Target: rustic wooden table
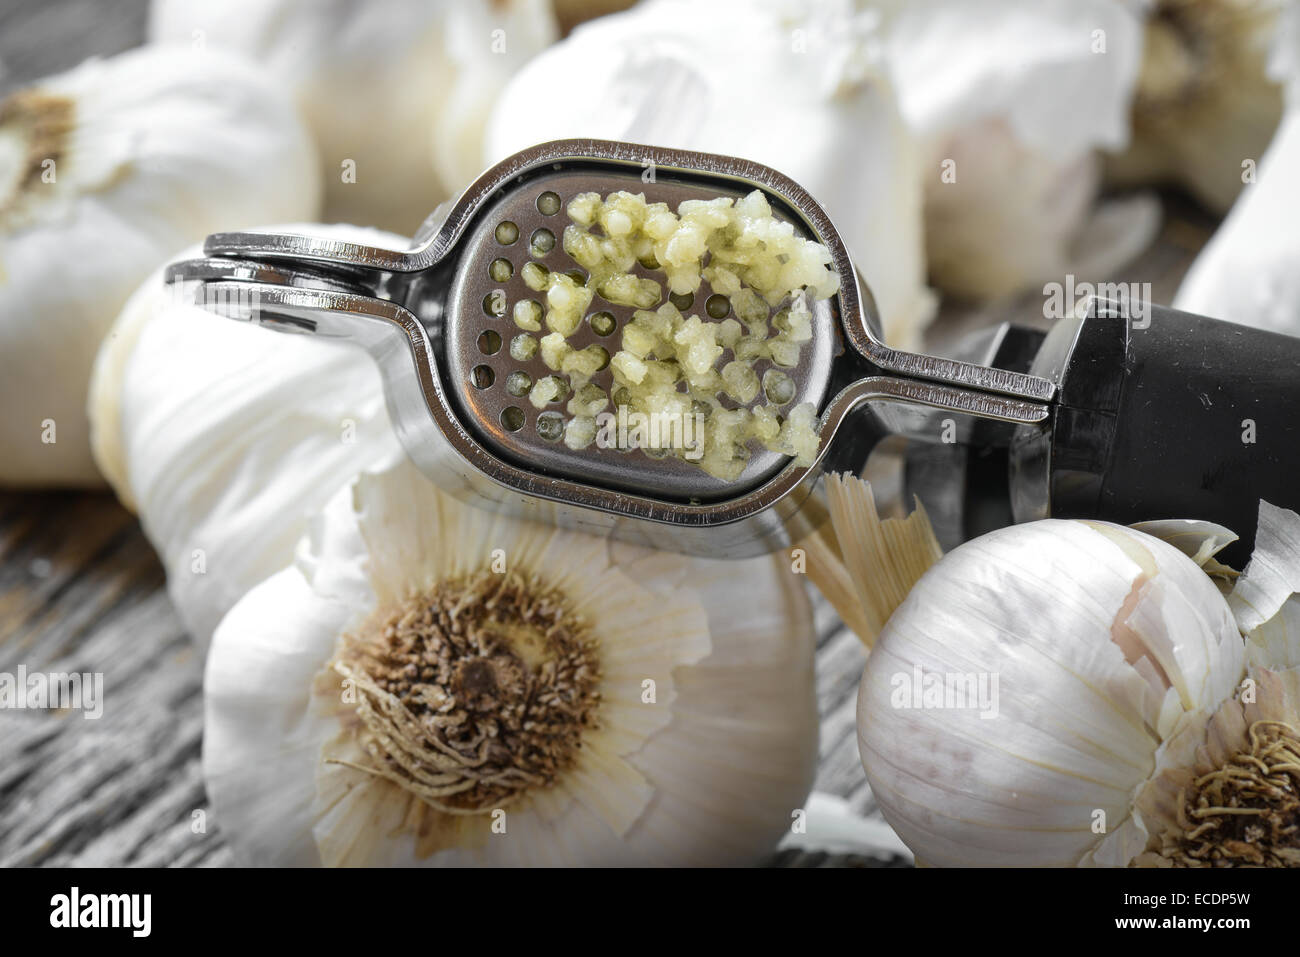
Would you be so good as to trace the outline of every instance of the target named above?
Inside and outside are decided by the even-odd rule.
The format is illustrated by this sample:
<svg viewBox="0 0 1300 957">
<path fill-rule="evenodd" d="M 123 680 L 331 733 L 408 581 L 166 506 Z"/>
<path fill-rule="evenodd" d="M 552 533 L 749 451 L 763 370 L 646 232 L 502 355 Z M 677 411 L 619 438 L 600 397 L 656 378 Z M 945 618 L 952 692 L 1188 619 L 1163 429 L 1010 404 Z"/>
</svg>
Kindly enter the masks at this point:
<svg viewBox="0 0 1300 957">
<path fill-rule="evenodd" d="M 220 866 L 232 862 L 217 826 L 196 832 L 194 811 L 207 808 L 199 763 L 202 728 L 202 657 L 189 641 L 168 602 L 162 569 L 134 518 L 106 492 L 0 492 L 0 672 L 103 672 L 108 705 L 100 720 L 86 720 L 78 713 L 0 710 L 0 865 Z M 140 42 L 147 0 L 48 0 L 42 4 L 0 2 L 0 91 L 75 64 L 88 55 L 118 52 Z M 817 677 L 822 725 L 817 790 L 844 797 L 859 815 L 880 822 L 859 762 L 854 729 L 856 689 L 864 660 L 862 647 L 824 602 L 817 598 L 818 627 Z M 1169 302 L 1191 259 L 1208 238 L 1214 222 L 1179 197 L 1168 196 L 1166 224 L 1156 245 L 1115 280 L 1151 282 L 1154 301 Z M 1007 319 L 1042 323 L 1041 296 L 977 308 L 947 305 L 934 333 L 940 344 L 970 328 Z M 882 842 L 880 851 L 866 856 L 786 850 L 772 857 L 782 866 L 889 866 L 906 862 Z"/>
</svg>

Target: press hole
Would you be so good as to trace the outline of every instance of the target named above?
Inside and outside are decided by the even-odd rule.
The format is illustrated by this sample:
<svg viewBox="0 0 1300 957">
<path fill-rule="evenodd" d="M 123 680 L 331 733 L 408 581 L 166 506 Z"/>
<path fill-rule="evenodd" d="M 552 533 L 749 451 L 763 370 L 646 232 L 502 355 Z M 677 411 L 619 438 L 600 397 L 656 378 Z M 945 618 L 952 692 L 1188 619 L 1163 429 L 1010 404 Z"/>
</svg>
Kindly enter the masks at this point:
<svg viewBox="0 0 1300 957">
<path fill-rule="evenodd" d="M 516 370 L 507 377 L 505 384 L 506 391 L 516 397 L 524 397 L 533 386 L 533 379 L 528 373 L 521 370 Z"/>
<path fill-rule="evenodd" d="M 499 351 L 502 343 L 501 337 L 495 330 L 485 330 L 478 338 L 477 342 L 480 352 L 486 355 L 493 355 Z"/>
<path fill-rule="evenodd" d="M 507 306 L 507 298 L 505 292 L 501 290 L 495 290 L 486 295 L 483 301 L 483 309 L 486 314 L 495 318 L 499 318 L 505 315 Z"/>
<path fill-rule="evenodd" d="M 764 373 L 762 382 L 764 393 L 769 402 L 775 405 L 783 405 L 793 400 L 795 396 L 796 390 L 793 380 L 787 374 L 775 369 L 769 369 Z"/>
<path fill-rule="evenodd" d="M 669 297 L 672 304 L 679 310 L 684 310 L 689 309 L 694 303 L 694 293 L 677 294 L 673 293 Z"/>
<path fill-rule="evenodd" d="M 614 332 L 616 327 L 616 319 L 611 313 L 602 311 L 592 314 L 589 319 L 589 323 L 593 331 L 598 335 L 603 336 L 607 336 Z"/>
<path fill-rule="evenodd" d="M 509 221 L 503 221 L 496 226 L 495 233 L 495 237 L 500 244 L 505 245 L 510 245 L 517 241 L 519 234 L 518 226 L 514 223 Z"/>
<path fill-rule="evenodd" d="M 604 347 L 597 345 L 591 345 L 585 350 L 599 356 L 600 362 L 596 370 L 597 372 L 602 371 L 608 367 L 611 360 L 609 352 Z"/>
<path fill-rule="evenodd" d="M 564 429 L 564 418 L 560 413 L 551 411 L 541 413 L 538 417 L 536 425 L 537 431 L 540 437 L 547 441 L 553 442 L 557 441 L 562 437 Z"/>
<path fill-rule="evenodd" d="M 538 211 L 545 215 L 554 215 L 561 209 L 561 198 L 554 192 L 548 191 L 541 194 L 538 198 L 536 204 Z"/>
<path fill-rule="evenodd" d="M 516 432 L 522 428 L 525 422 L 525 415 L 522 409 L 512 406 L 504 408 L 500 415 L 500 421 L 503 428 L 510 432 Z"/>
<path fill-rule="evenodd" d="M 489 267 L 489 275 L 493 282 L 504 283 L 511 279 L 513 275 L 513 265 L 509 260 L 502 258 L 493 260 Z"/>
<path fill-rule="evenodd" d="M 549 254 L 555 245 L 555 234 L 548 229 L 540 228 L 533 232 L 530 238 L 530 254 L 537 258 L 542 258 Z"/>
<path fill-rule="evenodd" d="M 730 311 L 730 303 L 727 297 L 717 294 L 713 294 L 708 297 L 705 305 L 706 311 L 711 318 L 718 319 L 722 319 L 726 317 Z"/>
<path fill-rule="evenodd" d="M 495 378 L 495 374 L 491 367 L 484 365 L 478 365 L 471 370 L 471 381 L 474 386 L 479 389 L 485 389 L 490 387 L 494 382 Z"/>
<path fill-rule="evenodd" d="M 511 341 L 509 349 L 510 356 L 517 361 L 522 362 L 530 361 L 536 354 L 538 350 L 538 341 L 533 337 L 526 334 L 521 334 L 514 337 Z"/>
<path fill-rule="evenodd" d="M 588 275 L 585 271 L 578 269 L 573 269 L 564 274 L 576 283 L 580 285 L 584 285 L 588 279 Z"/>
</svg>

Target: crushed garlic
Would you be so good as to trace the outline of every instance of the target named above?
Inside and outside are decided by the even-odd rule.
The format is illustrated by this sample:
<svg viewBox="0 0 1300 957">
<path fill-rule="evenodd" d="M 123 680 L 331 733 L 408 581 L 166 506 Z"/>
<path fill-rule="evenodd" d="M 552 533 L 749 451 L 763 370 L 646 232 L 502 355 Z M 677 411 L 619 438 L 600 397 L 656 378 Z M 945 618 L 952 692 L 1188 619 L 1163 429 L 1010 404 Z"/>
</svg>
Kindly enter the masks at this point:
<svg viewBox="0 0 1300 957">
<path fill-rule="evenodd" d="M 752 440 L 810 466 L 819 448 L 816 409 L 807 402 L 782 411 L 797 396 L 792 378 L 780 370 L 798 367 L 804 344 L 813 339 L 810 301 L 830 298 L 840 287 L 828 248 L 797 234 L 793 224 L 775 218 L 765 196 L 757 190 L 739 199 L 687 200 L 674 212 L 664 203 L 647 203 L 644 195 L 618 191 L 604 198 L 591 191 L 571 198 L 561 249 L 588 273 L 561 273 L 531 261 L 520 272 L 525 284 L 545 301 L 523 300 L 512 309 L 516 326 L 525 333 L 546 332 L 539 343 L 541 359 L 556 375 L 538 381 L 527 396 L 537 409 L 572 396 L 563 437 L 571 449 L 586 448 L 596 437 L 595 420 L 612 396 L 615 406 L 650 416 L 704 416 L 703 448 L 670 450 L 718 478 L 733 480 L 743 473 Z M 576 350 L 566 342 L 579 328 L 595 297 L 636 310 L 621 330 L 620 347 L 613 355 L 598 345 Z M 589 380 L 608 366 L 614 381 L 610 396 Z M 686 315 L 706 281 L 713 293 L 700 301 L 702 315 Z M 638 265 L 664 281 L 635 274 Z"/>
</svg>

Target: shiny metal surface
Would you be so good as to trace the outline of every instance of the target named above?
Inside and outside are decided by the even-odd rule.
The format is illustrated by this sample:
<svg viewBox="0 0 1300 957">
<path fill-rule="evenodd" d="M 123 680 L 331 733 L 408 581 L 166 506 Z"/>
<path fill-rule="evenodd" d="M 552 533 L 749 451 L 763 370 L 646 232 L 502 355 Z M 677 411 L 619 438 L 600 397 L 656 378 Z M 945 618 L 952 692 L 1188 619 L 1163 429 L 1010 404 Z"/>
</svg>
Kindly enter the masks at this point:
<svg viewBox="0 0 1300 957">
<path fill-rule="evenodd" d="M 403 252 L 309 237 L 250 233 L 212 236 L 204 247 L 208 257 L 171 266 L 168 279 L 197 282 L 196 300 L 218 312 L 288 331 L 306 332 L 352 342 L 367 349 L 382 369 L 391 416 L 411 458 L 447 491 L 529 517 L 694 553 L 738 557 L 767 551 L 789 541 L 789 526 L 823 468 L 858 470 L 876 441 L 894 431 L 934 440 L 948 417 L 967 435 L 978 420 L 1033 429 L 1045 421 L 1054 385 L 1047 379 L 947 359 L 899 352 L 879 342 L 876 311 L 825 211 L 787 177 L 758 164 L 720 156 L 601 141 L 579 140 L 542 144 L 508 159 L 482 176 L 454 206 L 439 230 L 424 245 Z M 675 461 L 598 449 L 589 453 L 621 458 L 617 467 L 550 446 L 538 457 L 533 445 L 513 447 L 492 434 L 493 405 L 475 397 L 465 372 L 480 357 L 475 340 L 484 327 L 478 272 L 497 218 L 488 214 L 501 203 L 527 204 L 551 182 L 566 197 L 581 183 L 624 184 L 651 171 L 654 181 L 643 188 L 653 202 L 655 188 L 707 190 L 713 195 L 763 188 L 781 212 L 828 246 L 843 288 L 816 317 L 817 337 L 798 386 L 819 407 L 822 444 L 817 462 L 809 469 L 759 455 L 739 483 L 718 483 L 699 472 L 675 474 Z"/>
</svg>

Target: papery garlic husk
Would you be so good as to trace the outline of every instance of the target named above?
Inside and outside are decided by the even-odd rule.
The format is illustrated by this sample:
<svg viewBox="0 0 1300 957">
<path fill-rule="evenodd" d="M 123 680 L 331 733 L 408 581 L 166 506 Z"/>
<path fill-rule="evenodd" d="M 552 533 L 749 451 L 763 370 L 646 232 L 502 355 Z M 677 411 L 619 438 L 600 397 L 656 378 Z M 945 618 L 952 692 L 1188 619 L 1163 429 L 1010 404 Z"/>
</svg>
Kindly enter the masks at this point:
<svg viewBox="0 0 1300 957">
<path fill-rule="evenodd" d="M 1160 221 L 1158 200 L 1147 194 L 1100 201 L 1101 160 L 1097 151 L 1123 148 L 1128 139 L 1128 108 L 1137 77 L 1142 34 L 1140 20 L 1130 8 L 1113 0 L 907 0 L 886 0 L 875 5 L 885 13 L 881 34 L 905 121 L 918 139 L 925 201 L 925 237 L 930 279 L 944 291 L 973 300 L 1009 296 L 1071 273 L 1082 279 L 1102 279 L 1142 251 L 1154 237 Z"/>
<path fill-rule="evenodd" d="M 1250 563 L 1227 599 L 1239 627 L 1246 637 L 1247 670 L 1236 695 L 1211 713 L 1201 713 L 1184 722 L 1162 747 L 1162 770 L 1140 791 L 1135 806 L 1151 836 L 1148 849 L 1134 862 L 1142 866 L 1267 866 L 1300 867 L 1300 596 L 1300 515 L 1261 501 L 1256 546 Z"/>
<path fill-rule="evenodd" d="M 1134 804 L 1140 791 L 1169 767 L 1165 746 L 1191 722 L 1201 721 L 1230 699 L 1244 676 L 1245 646 L 1227 603 L 1205 572 L 1178 548 L 1138 531 L 1098 522 L 1046 520 L 995 531 L 956 548 L 925 573 L 889 621 L 867 660 L 858 705 L 859 742 L 864 768 L 884 816 L 923 863 L 944 866 L 1019 866 L 1126 865 L 1156 837 Z"/>
<path fill-rule="evenodd" d="M 194 284 L 164 285 L 160 269 L 135 291 L 113 326 L 97 358 L 88 406 L 96 461 L 123 502 L 135 509 L 167 572 L 169 594 L 191 636 L 204 645 L 222 616 L 247 590 L 288 563 L 309 519 L 334 493 L 364 469 L 388 458 L 400 447 L 388 417 L 380 374 L 366 352 L 303 336 L 289 336 L 216 315 L 194 305 Z M 296 224 L 282 230 L 399 249 L 408 246 L 403 237 L 355 227 Z"/>
<path fill-rule="evenodd" d="M 806 594 L 784 558 L 776 556 L 741 562 L 698 561 L 494 515 L 452 500 L 406 461 L 361 478 L 331 501 L 300 546 L 296 562 L 255 588 L 232 609 L 215 634 L 205 679 L 204 775 L 215 818 L 239 859 L 252 864 L 400 865 L 735 864 L 759 861 L 789 827 L 809 790 L 816 760 L 817 718 L 812 666 L 814 635 Z"/>
<path fill-rule="evenodd" d="M 1142 65 L 1132 105 L 1133 136 L 1129 149 L 1107 160 L 1108 178 L 1120 185 L 1168 183 L 1181 184 L 1216 214 L 1226 212 L 1243 188 L 1243 161 L 1257 162 L 1270 141 L 1282 115 L 1282 87 L 1266 68 L 1284 0 L 1155 0 L 1147 5 L 1144 28 Z"/>
<path fill-rule="evenodd" d="M 1255 182 L 1247 186 L 1221 226 L 1198 255 L 1177 291 L 1173 307 L 1186 311 L 1290 335 L 1300 335 L 1300 272 L 1295 267 L 1300 258 L 1300 231 L 1295 226 L 1300 213 L 1300 186 L 1295 171 L 1300 162 L 1300 105 L 1289 110 L 1278 129 L 1275 138 L 1260 161 Z"/>
<path fill-rule="evenodd" d="M 216 5 L 203 0 L 153 0 L 148 31 L 152 39 L 237 49 L 265 64 L 296 99 L 319 145 L 326 192 L 325 219 L 374 226 L 410 235 L 435 205 L 460 192 L 481 169 L 481 125 L 493 98 L 517 67 L 556 38 L 557 29 L 548 0 L 229 0 Z"/>
<path fill-rule="evenodd" d="M 253 64 L 221 53 L 199 56 L 187 48 L 150 47 L 87 63 L 14 94 L 0 104 L 0 449 L 0 485 L 96 485 L 101 481 L 91 457 L 85 409 L 87 384 L 97 346 L 129 295 L 166 258 L 212 232 L 317 216 L 320 186 L 315 150 L 289 99 Z"/>
<path fill-rule="evenodd" d="M 935 311 L 935 299 L 925 285 L 921 227 L 921 189 L 916 154 L 898 113 L 891 84 L 877 54 L 873 17 L 833 0 L 796 5 L 773 2 L 650 0 L 629 11 L 593 20 L 528 64 L 503 91 L 487 128 L 485 161 L 494 162 L 535 142 L 566 137 L 594 137 L 721 153 L 764 163 L 792 177 L 825 207 L 874 296 L 888 342 L 914 349 Z M 563 76 L 572 90 L 561 107 L 549 107 L 540 91 L 551 88 Z"/>
</svg>

